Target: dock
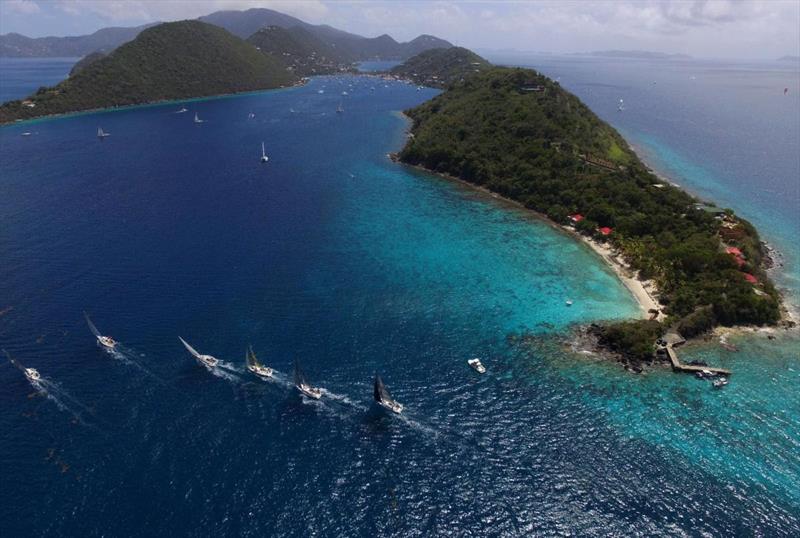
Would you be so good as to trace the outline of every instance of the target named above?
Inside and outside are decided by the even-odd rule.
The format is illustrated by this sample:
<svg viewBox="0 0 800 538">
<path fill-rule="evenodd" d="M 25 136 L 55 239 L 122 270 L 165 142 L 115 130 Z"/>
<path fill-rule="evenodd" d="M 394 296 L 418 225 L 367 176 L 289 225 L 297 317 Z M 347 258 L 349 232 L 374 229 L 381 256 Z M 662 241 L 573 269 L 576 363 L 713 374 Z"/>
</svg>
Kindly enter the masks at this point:
<svg viewBox="0 0 800 538">
<path fill-rule="evenodd" d="M 691 373 L 701 372 L 706 371 L 716 375 L 726 376 L 730 376 L 732 372 L 726 369 L 707 366 L 687 365 L 681 363 L 671 343 L 668 343 L 665 347 L 666 351 L 671 363 L 673 370 Z"/>
</svg>

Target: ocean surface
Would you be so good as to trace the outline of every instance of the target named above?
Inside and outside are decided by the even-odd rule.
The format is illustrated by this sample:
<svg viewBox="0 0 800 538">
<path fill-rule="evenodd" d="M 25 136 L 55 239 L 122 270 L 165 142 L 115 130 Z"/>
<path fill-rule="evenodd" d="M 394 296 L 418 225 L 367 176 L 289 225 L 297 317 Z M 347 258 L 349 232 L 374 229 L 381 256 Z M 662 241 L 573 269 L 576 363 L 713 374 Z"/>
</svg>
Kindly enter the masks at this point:
<svg viewBox="0 0 800 538">
<path fill-rule="evenodd" d="M 637 376 L 572 350 L 570 328 L 576 324 L 635 316 L 639 307 L 594 253 L 527 213 L 475 191 L 393 164 L 385 155 L 402 147 L 406 123 L 396 112 L 431 98 L 437 91 L 361 76 L 317 78 L 304 87 L 186 103 L 189 113 L 176 114 L 179 104 L 80 115 L 0 128 L 0 345 L 23 366 L 37 368 L 44 379 L 34 386 L 8 361 L 0 364 L 0 534 L 10 536 L 427 536 L 445 534 L 486 536 L 575 535 L 796 535 L 800 530 L 800 370 L 793 336 L 735 338 L 739 353 L 698 345 L 690 354 L 736 370 L 726 390 L 664 370 Z M 388 416 L 371 405 L 371 379 L 377 371 L 405 410 L 402 416 Z M 326 388 L 322 401 L 305 401 L 290 386 L 292 361 L 300 360 L 313 384 Z M 247 344 L 278 373 L 272 383 L 255 379 L 243 370 Z M 98 349 L 81 312 L 121 343 L 118 353 Z M 198 365 L 181 346 L 178 335 L 223 362 L 214 372 Z M 465 363 L 480 356 L 489 372 L 479 377 Z M 271 161 L 258 163 L 262 140 Z M 101 142 L 94 135 L 99 126 L 112 135 Z M 195 110 L 206 123 L 192 123 Z"/>
<path fill-rule="evenodd" d="M 0 103 L 26 97 L 34 93 L 42 86 L 52 86 L 67 78 L 72 67 L 80 58 L 12 58 L 0 57 Z"/>
</svg>

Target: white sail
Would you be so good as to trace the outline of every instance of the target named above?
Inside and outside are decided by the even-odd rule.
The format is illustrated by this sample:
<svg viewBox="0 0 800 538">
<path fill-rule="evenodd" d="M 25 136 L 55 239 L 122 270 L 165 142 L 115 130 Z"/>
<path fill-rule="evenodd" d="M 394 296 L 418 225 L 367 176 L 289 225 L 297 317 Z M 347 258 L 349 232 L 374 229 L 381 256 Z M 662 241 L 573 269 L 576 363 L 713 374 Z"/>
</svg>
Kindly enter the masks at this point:
<svg viewBox="0 0 800 538">
<path fill-rule="evenodd" d="M 84 315 L 91 332 L 92 332 L 95 337 L 100 337 L 101 335 L 96 327 L 90 319 L 87 313 L 85 312 L 84 311 Z"/>
<path fill-rule="evenodd" d="M 179 339 L 186 348 L 194 357 L 199 358 L 200 358 L 200 354 L 190 345 L 184 340 L 180 337 L 179 338 Z"/>
</svg>

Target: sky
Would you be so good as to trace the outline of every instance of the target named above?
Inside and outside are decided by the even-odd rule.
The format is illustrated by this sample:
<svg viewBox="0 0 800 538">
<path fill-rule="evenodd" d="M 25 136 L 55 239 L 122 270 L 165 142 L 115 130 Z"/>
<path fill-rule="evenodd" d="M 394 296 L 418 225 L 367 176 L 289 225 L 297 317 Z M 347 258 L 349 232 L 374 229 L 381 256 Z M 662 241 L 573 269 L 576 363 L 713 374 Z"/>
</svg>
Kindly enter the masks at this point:
<svg viewBox="0 0 800 538">
<path fill-rule="evenodd" d="M 488 0 L 484 1 L 317 0 L 0 0 L 0 33 L 16 32 L 33 37 L 87 34 L 106 26 L 133 26 L 151 22 L 193 18 L 222 9 L 238 10 L 256 7 L 266 7 L 292 15 L 314 24 L 326 24 L 361 35 L 374 36 L 387 33 L 402 42 L 424 33 L 433 34 L 465 47 L 481 50 L 512 50 L 562 53 L 604 50 L 641 50 L 685 54 L 703 58 L 772 59 L 787 55 L 800 55 L 800 0 Z"/>
</svg>

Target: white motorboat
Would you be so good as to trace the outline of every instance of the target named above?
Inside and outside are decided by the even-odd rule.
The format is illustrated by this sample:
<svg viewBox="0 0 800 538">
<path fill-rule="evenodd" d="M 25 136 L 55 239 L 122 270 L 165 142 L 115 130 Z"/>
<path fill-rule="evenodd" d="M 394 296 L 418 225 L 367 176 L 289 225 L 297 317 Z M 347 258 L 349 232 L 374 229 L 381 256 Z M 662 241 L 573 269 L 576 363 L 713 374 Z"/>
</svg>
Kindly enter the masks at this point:
<svg viewBox="0 0 800 538">
<path fill-rule="evenodd" d="M 374 399 L 378 405 L 397 414 L 401 413 L 403 409 L 403 405 L 393 400 L 389 394 L 380 376 L 376 374 L 374 382 Z"/>
<path fill-rule="evenodd" d="M 20 134 L 22 135 L 20 136 L 26 137 L 31 136 L 32 133 L 30 132 L 24 132 Z"/>
<path fill-rule="evenodd" d="M 258 360 L 251 346 L 246 356 L 247 369 L 256 375 L 263 378 L 273 378 L 273 369 L 263 365 Z"/>
<path fill-rule="evenodd" d="M 103 139 L 111 135 L 109 134 L 111 133 L 104 132 L 102 128 L 100 127 L 98 127 L 97 136 L 98 138 Z"/>
<path fill-rule="evenodd" d="M 573 305 L 573 301 L 571 299 L 567 299 L 565 302 L 566 306 L 571 306 Z"/>
<path fill-rule="evenodd" d="M 255 114 L 251 112 L 248 115 L 248 119 L 253 119 L 255 118 Z"/>
<path fill-rule="evenodd" d="M 36 369 L 32 368 L 25 368 L 24 373 L 26 377 L 29 381 L 34 382 L 40 380 L 40 375 L 38 371 Z"/>
<path fill-rule="evenodd" d="M 217 366 L 219 362 L 215 357 L 208 355 L 203 355 L 198 352 L 184 340 L 180 336 L 179 339 L 190 353 L 200 362 L 206 366 L 212 368 Z"/>
<path fill-rule="evenodd" d="M 116 347 L 117 343 L 114 339 L 108 336 L 102 336 L 98 330 L 91 320 L 86 312 L 84 312 L 84 315 L 91 332 L 96 338 L 99 345 L 108 349 L 112 350 Z"/>
<path fill-rule="evenodd" d="M 482 374 L 486 372 L 486 368 L 484 366 L 478 358 L 474 358 L 467 361 L 468 365 L 478 372 Z"/>
<path fill-rule="evenodd" d="M 309 384 L 297 361 L 295 361 L 294 374 L 294 380 L 295 386 L 298 390 L 300 392 L 310 398 L 315 399 L 320 399 L 322 395 L 322 389 L 314 387 Z"/>
<path fill-rule="evenodd" d="M 724 377 L 722 377 L 712 382 L 712 384 L 714 388 L 721 388 L 727 385 L 728 385 L 728 379 Z"/>
<path fill-rule="evenodd" d="M 269 161 L 269 157 L 266 155 L 265 150 L 265 146 L 263 140 L 262 143 L 262 154 L 260 160 L 261 163 L 266 163 Z"/>
</svg>

